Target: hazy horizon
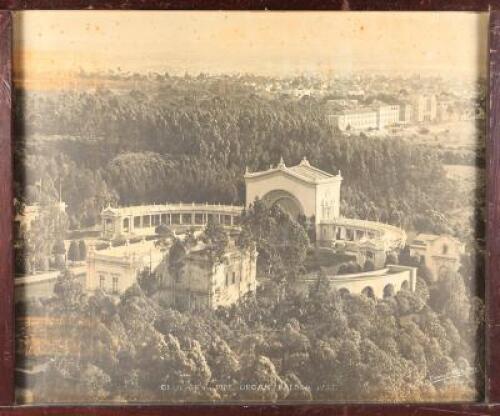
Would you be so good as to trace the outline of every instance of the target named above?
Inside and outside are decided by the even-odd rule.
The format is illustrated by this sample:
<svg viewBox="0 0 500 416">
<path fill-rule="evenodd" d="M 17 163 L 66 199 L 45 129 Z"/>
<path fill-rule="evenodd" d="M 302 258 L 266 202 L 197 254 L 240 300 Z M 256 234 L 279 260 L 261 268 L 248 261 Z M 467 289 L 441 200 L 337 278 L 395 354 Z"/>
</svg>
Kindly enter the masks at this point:
<svg viewBox="0 0 500 416">
<path fill-rule="evenodd" d="M 250 74 L 280 77 L 299 75 L 313 75 L 327 78 L 350 73 L 369 72 L 378 74 L 411 75 L 415 74 L 457 77 L 476 77 L 485 75 L 487 67 L 487 13 L 449 12 L 442 13 L 422 12 L 240 12 L 55 11 L 24 11 L 15 13 L 14 38 L 14 73 L 32 81 L 47 79 L 78 72 L 107 72 L 119 70 L 133 73 L 168 72 L 174 75 L 203 73 L 218 74 Z"/>
</svg>

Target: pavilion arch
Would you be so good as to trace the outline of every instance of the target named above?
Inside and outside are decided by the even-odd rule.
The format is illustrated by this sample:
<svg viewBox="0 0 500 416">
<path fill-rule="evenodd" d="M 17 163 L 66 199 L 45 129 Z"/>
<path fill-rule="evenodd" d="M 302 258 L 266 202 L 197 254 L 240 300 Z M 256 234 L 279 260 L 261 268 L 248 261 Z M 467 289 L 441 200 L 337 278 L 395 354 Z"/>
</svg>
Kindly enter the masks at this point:
<svg viewBox="0 0 500 416">
<path fill-rule="evenodd" d="M 395 288 L 393 284 L 390 283 L 386 285 L 383 290 L 383 298 L 386 299 L 391 297 L 394 296 L 395 292 Z"/>
<path fill-rule="evenodd" d="M 362 290 L 361 294 L 369 298 L 370 298 L 374 299 L 375 297 L 374 289 L 370 286 L 367 286 Z"/>
<path fill-rule="evenodd" d="M 410 290 L 410 285 L 408 281 L 409 280 L 404 280 L 401 285 L 401 290 L 408 291 Z"/>
<path fill-rule="evenodd" d="M 303 206 L 297 197 L 287 191 L 277 189 L 279 190 L 273 190 L 265 194 L 262 199 L 264 202 L 270 206 L 278 205 L 282 210 L 288 213 L 291 217 L 297 219 L 300 215 L 304 215 L 304 210 Z"/>
</svg>

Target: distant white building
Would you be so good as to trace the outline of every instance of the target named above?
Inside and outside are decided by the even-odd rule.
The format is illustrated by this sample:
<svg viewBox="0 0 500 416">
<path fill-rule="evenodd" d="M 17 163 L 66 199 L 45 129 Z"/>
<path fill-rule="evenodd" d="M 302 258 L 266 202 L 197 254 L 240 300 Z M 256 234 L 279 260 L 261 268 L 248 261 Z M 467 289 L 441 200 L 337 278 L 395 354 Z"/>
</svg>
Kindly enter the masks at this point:
<svg viewBox="0 0 500 416">
<path fill-rule="evenodd" d="M 433 275 L 437 278 L 443 274 L 450 271 L 457 271 L 460 265 L 460 258 L 465 249 L 464 244 L 452 236 L 446 235 L 418 234 L 409 246 L 411 256 L 415 256 L 432 271 Z"/>
<path fill-rule="evenodd" d="M 408 124 L 412 122 L 412 107 L 410 103 L 401 103 L 400 106 L 399 123 L 404 125 Z"/>
<path fill-rule="evenodd" d="M 387 127 L 396 125 L 401 122 L 401 107 L 397 104 L 381 104 L 368 107 L 355 108 L 342 110 L 328 116 L 330 124 L 341 131 L 355 131 L 375 129 L 382 130 Z M 404 112 L 405 121 L 407 116 Z"/>
<path fill-rule="evenodd" d="M 412 105 L 413 113 L 412 118 L 415 123 L 427 122 L 431 122 L 436 120 L 437 116 L 437 100 L 435 95 L 418 95 L 412 99 Z"/>
<path fill-rule="evenodd" d="M 389 126 L 394 126 L 400 122 L 400 105 L 380 105 L 377 110 L 377 129 L 383 129 Z"/>
<path fill-rule="evenodd" d="M 378 113 L 371 108 L 366 107 L 362 108 L 344 110 L 335 114 L 329 115 L 329 120 L 332 125 L 341 131 L 361 130 L 376 129 L 378 128 Z"/>
</svg>

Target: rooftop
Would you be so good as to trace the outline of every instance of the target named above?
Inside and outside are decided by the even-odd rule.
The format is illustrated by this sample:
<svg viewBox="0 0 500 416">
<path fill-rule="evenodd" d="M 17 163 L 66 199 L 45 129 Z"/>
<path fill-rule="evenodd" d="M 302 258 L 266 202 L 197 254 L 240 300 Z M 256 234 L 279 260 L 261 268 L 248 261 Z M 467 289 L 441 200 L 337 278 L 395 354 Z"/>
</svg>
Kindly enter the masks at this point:
<svg viewBox="0 0 500 416">
<path fill-rule="evenodd" d="M 283 172 L 309 183 L 316 183 L 327 182 L 333 179 L 342 179 L 340 172 L 336 175 L 327 172 L 315 167 L 311 166 L 307 159 L 304 157 L 301 162 L 297 165 L 289 167 L 286 166 L 282 157 L 279 164 L 275 167 L 271 167 L 267 171 L 249 172 L 245 172 L 245 178 L 251 178 L 258 177 L 276 172 Z"/>
<path fill-rule="evenodd" d="M 243 210 L 242 206 L 216 204 L 200 203 L 168 203 L 164 204 L 144 205 L 118 207 L 116 208 L 109 206 L 103 210 L 103 213 L 119 215 L 142 215 L 168 213 L 179 213 L 183 212 L 190 213 L 194 211 L 207 212 L 211 213 L 215 212 L 217 213 L 234 214 L 239 215 Z"/>
<path fill-rule="evenodd" d="M 427 234 L 421 233 L 416 236 L 413 240 L 410 245 L 419 245 L 423 246 L 429 243 L 431 243 L 440 238 L 444 237 L 448 239 L 449 240 L 455 241 L 456 243 L 461 244 L 456 238 L 445 234 L 441 235 Z"/>
</svg>

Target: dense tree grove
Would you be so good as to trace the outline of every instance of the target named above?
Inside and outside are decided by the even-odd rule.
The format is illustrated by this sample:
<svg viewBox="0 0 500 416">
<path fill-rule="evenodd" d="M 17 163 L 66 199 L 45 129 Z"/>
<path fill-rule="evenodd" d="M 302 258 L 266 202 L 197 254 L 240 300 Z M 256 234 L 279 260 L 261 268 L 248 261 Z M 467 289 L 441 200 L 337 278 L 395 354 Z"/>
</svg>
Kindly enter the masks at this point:
<svg viewBox="0 0 500 416">
<path fill-rule="evenodd" d="M 25 92 L 19 95 L 17 119 L 24 130 L 16 145 L 16 161 L 28 167 L 17 171 L 18 196 L 29 202 L 34 199 L 33 182 L 42 177 L 46 192 L 56 194 L 58 180 L 62 181 L 63 199 L 68 203 L 72 227 L 93 225 L 97 222 L 99 211 L 107 204 L 133 204 L 149 202 L 184 201 L 242 203 L 244 196 L 243 174 L 246 166 L 251 170 L 266 169 L 283 157 L 287 164 L 296 164 L 305 155 L 314 166 L 335 173 L 340 170 L 344 176 L 342 210 L 345 216 L 368 218 L 435 232 L 450 231 L 450 224 L 441 212 L 460 206 L 460 198 L 454 196 L 454 186 L 444 173 L 440 155 L 432 149 L 396 139 L 376 140 L 362 136 L 346 137 L 333 132 L 324 115 L 324 103 L 314 98 L 306 98 L 299 100 L 258 95 L 236 77 L 160 77 L 141 91 L 130 89 L 99 89 L 95 91 Z"/>
<path fill-rule="evenodd" d="M 421 277 L 417 293 L 402 290 L 387 300 L 376 300 L 360 295 L 339 294 L 320 279 L 307 295 L 289 291 L 277 301 L 262 294 L 252 295 L 232 307 L 198 313 L 184 313 L 161 306 L 152 295 L 145 292 L 137 285 L 129 288 L 118 300 L 101 292 L 86 296 L 77 279 L 66 273 L 61 275 L 52 298 L 38 303 L 33 313 L 58 322 L 51 330 L 51 343 L 68 346 L 54 354 L 44 353 L 49 363 L 44 375 L 46 382 L 35 383 L 33 394 L 36 401 L 103 400 L 175 401 L 250 400 L 270 401 L 347 400 L 389 401 L 444 400 L 472 400 L 477 398 L 481 387 L 478 382 L 482 367 L 476 349 L 483 322 L 474 318 L 476 301 L 465 292 L 460 275 L 448 276 L 428 286 Z"/>
</svg>

